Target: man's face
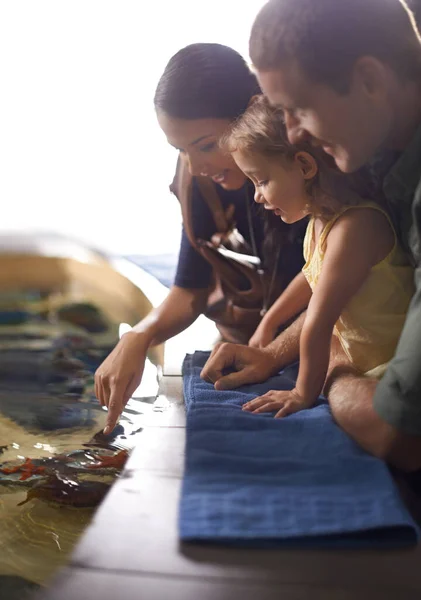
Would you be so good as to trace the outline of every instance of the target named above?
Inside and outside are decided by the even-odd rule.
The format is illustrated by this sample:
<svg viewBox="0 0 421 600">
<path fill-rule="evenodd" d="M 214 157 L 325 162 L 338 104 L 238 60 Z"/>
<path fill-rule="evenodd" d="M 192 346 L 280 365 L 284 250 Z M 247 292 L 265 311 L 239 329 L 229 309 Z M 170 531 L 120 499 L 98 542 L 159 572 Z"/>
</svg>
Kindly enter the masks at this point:
<svg viewBox="0 0 421 600">
<path fill-rule="evenodd" d="M 284 111 L 289 140 L 292 144 L 307 139 L 320 146 L 333 157 L 340 170 L 344 172 L 353 172 L 368 162 L 385 143 L 390 131 L 391 117 L 387 101 L 377 93 L 373 94 L 356 72 L 351 76 L 349 90 L 344 94 L 338 93 L 335 89 L 324 84 L 315 83 L 308 79 L 296 63 L 286 63 L 280 70 L 257 72 L 258 79 L 263 91 L 273 105 L 281 107 Z"/>
</svg>

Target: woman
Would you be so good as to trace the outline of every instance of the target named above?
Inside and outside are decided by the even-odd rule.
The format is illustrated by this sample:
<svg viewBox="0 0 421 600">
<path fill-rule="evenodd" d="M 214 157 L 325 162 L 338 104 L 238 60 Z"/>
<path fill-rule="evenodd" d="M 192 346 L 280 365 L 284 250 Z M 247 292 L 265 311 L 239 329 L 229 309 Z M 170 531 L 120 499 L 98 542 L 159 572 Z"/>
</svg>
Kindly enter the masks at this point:
<svg viewBox="0 0 421 600">
<path fill-rule="evenodd" d="M 200 314 L 205 313 L 218 322 L 226 325 L 226 303 L 211 302 L 215 288 L 214 268 L 220 258 L 218 252 L 206 246 L 218 230 L 214 218 L 204 196 L 203 183 L 213 182 L 224 213 L 236 227 L 234 233 L 259 256 L 267 272 L 269 282 L 266 295 L 262 300 L 262 314 L 281 291 L 295 276 L 303 265 L 302 245 L 305 223 L 296 228 L 288 227 L 275 217 L 264 216 L 256 209 L 253 199 L 253 188 L 230 156 L 219 149 L 219 139 L 231 123 L 245 111 L 252 97 L 260 92 L 257 82 L 240 55 L 230 48 L 217 44 L 194 44 L 179 51 L 169 62 L 158 84 L 155 96 L 155 106 L 159 123 L 169 142 L 180 151 L 179 171 L 190 170 L 191 205 L 187 216 L 182 198 L 186 186 L 180 190 L 180 177 L 176 178 L 174 187 L 183 207 L 183 229 L 178 266 L 173 286 L 164 302 L 124 336 L 98 370 L 95 377 L 96 394 L 101 403 L 109 408 L 108 421 L 104 433 L 111 431 L 126 403 L 140 383 L 147 351 L 152 346 L 162 343 L 190 326 Z M 247 318 L 235 329 L 228 327 L 228 339 L 246 343 L 253 331 L 247 330 Z M 227 287 L 222 286 L 222 293 L 227 293 Z"/>
</svg>

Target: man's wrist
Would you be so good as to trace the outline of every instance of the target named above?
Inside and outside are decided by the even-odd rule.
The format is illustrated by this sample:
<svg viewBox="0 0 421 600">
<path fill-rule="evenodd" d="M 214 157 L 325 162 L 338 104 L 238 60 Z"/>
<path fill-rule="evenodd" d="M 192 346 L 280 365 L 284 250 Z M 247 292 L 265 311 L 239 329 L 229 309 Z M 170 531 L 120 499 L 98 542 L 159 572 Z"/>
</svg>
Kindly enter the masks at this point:
<svg viewBox="0 0 421 600">
<path fill-rule="evenodd" d="M 299 342 L 302 329 L 305 318 L 305 314 L 303 313 L 267 347 L 268 352 L 270 352 L 277 367 L 277 370 L 283 368 L 299 359 Z"/>
<path fill-rule="evenodd" d="M 260 350 L 266 355 L 267 361 L 267 366 L 270 376 L 277 374 L 284 365 L 281 362 L 280 364 L 277 348 L 271 344 Z"/>
<path fill-rule="evenodd" d="M 283 343 L 281 343 L 279 337 L 272 342 L 267 346 L 263 349 L 266 351 L 271 362 L 276 368 L 276 372 L 283 368 L 287 366 L 298 359 L 298 355 L 290 358 L 288 355 L 287 349 Z"/>
</svg>

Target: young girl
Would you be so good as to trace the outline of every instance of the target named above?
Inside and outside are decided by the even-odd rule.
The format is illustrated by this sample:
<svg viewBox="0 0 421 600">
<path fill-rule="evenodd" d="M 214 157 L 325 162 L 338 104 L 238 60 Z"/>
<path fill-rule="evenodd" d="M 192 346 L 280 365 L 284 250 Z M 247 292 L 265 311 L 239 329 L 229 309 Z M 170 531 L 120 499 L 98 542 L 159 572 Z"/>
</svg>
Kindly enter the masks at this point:
<svg viewBox="0 0 421 600">
<path fill-rule="evenodd" d="M 294 223 L 310 215 L 304 242 L 305 266 L 267 313 L 250 342 L 252 346 L 262 347 L 272 341 L 279 326 L 307 308 L 307 312 L 300 340 L 300 367 L 296 387 L 291 391 L 272 391 L 244 405 L 243 409 L 256 413 L 278 411 L 275 417 L 282 417 L 312 406 L 322 390 L 328 367 L 332 335 L 336 336 L 353 366 L 363 373 L 381 378 L 388 361 L 392 358 L 403 326 L 410 300 L 414 292 L 413 271 L 399 245 L 391 222 L 385 211 L 374 203 L 364 201 L 345 185 L 343 176 L 331 169 L 315 149 L 305 145 L 293 146 L 287 141 L 282 111 L 270 106 L 263 97 L 258 97 L 230 129 L 221 143 L 255 185 L 255 201 L 276 214 L 286 223 Z"/>
</svg>

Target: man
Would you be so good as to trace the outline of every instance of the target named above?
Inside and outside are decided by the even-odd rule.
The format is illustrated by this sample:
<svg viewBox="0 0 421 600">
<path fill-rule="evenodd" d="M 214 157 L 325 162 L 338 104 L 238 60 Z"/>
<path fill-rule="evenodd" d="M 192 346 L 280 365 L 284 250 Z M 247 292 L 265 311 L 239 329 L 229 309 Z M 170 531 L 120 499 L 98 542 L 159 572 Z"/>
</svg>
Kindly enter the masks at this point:
<svg viewBox="0 0 421 600">
<path fill-rule="evenodd" d="M 354 172 L 367 163 L 374 163 L 380 152 L 392 150 L 400 155 L 383 180 L 383 191 L 397 226 L 398 233 L 415 267 L 416 290 L 396 354 L 381 382 L 359 375 L 346 361 L 339 348 L 332 348 L 331 369 L 325 387 L 334 417 L 339 425 L 365 449 L 404 470 L 413 471 L 421 468 L 421 116 L 421 41 L 412 15 L 403 0 L 270 0 L 260 12 L 253 26 L 250 42 L 250 54 L 262 88 L 270 101 L 283 109 L 289 138 L 292 143 L 308 137 L 332 156 L 343 172 Z M 229 389 L 247 383 L 262 381 L 298 357 L 300 333 L 303 321 L 301 317 L 264 350 L 226 344 L 217 347 L 202 372 L 203 377 L 214 382 L 217 389 Z M 227 368 L 235 370 L 226 376 Z"/>
</svg>

